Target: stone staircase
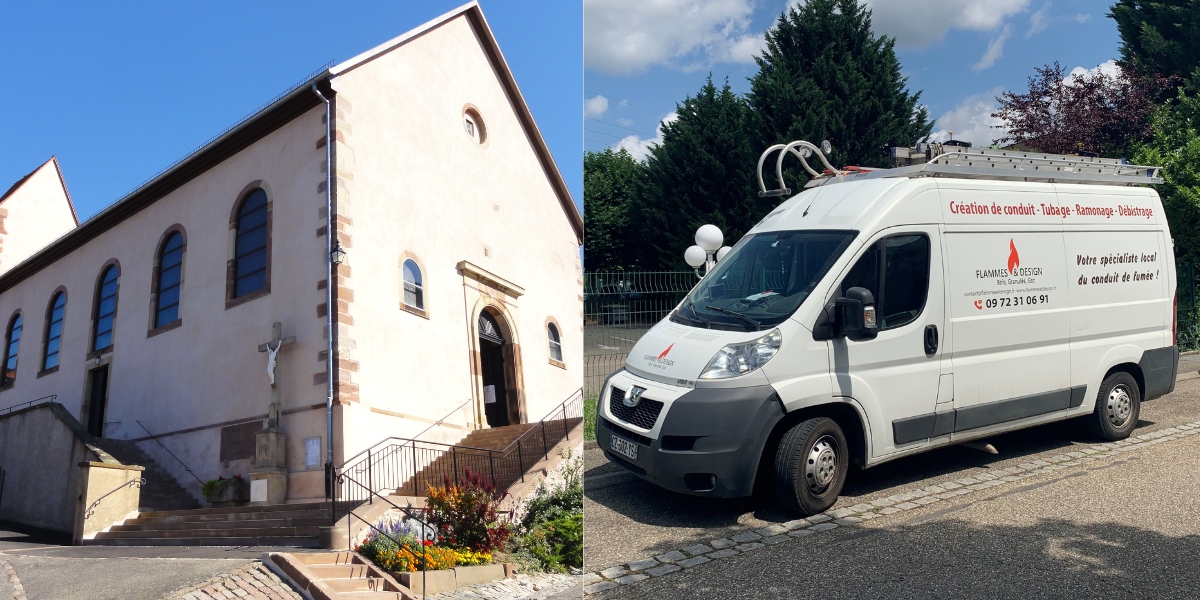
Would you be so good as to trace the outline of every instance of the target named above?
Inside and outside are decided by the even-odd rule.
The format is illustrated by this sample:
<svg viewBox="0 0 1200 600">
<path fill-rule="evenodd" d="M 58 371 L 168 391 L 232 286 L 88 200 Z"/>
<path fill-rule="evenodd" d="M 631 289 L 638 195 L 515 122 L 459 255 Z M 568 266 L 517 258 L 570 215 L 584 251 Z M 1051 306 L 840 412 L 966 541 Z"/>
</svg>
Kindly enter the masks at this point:
<svg viewBox="0 0 1200 600">
<path fill-rule="evenodd" d="M 441 485 L 446 478 L 465 477 L 468 469 L 477 474 L 486 473 L 488 466 L 497 466 L 494 459 L 489 460 L 487 450 L 499 451 L 509 449 L 511 454 L 516 451 L 509 448 L 514 442 L 531 430 L 540 427 L 541 423 L 527 423 L 473 431 L 454 445 L 454 451 L 442 454 L 417 474 L 415 490 L 413 478 L 409 478 L 395 492 L 400 495 L 409 495 L 424 496 L 429 485 Z M 533 445 L 539 446 L 537 452 L 530 451 L 528 456 L 521 456 L 526 471 L 542 458 L 541 447 L 542 439 L 538 436 Z M 565 431 L 572 431 L 583 419 L 567 419 L 554 422 L 555 431 L 565 425 Z M 562 435 L 556 435 L 545 440 L 547 448 L 551 448 L 562 439 Z M 510 455 L 508 462 L 513 462 Z M 518 476 L 523 474 L 514 472 Z"/>
<path fill-rule="evenodd" d="M 85 545 L 154 546 L 280 546 L 320 548 L 320 527 L 330 525 L 330 508 L 327 502 L 291 504 L 142 512 L 138 517 L 113 526 L 107 531 L 98 533 L 94 539 L 84 541 Z"/>
<path fill-rule="evenodd" d="M 124 465 L 136 465 L 145 467 L 142 476 L 147 482 L 141 489 L 139 510 L 143 512 L 152 511 L 166 511 L 196 509 L 200 508 L 201 504 L 155 461 L 146 454 L 136 443 L 129 440 L 107 439 L 99 439 L 99 446 Z"/>
<path fill-rule="evenodd" d="M 269 561 L 274 569 L 286 576 L 294 586 L 302 590 L 314 599 L 345 600 L 415 600 L 415 596 L 410 589 L 395 581 L 392 577 L 353 552 L 329 552 L 325 553 L 273 553 L 264 562 Z"/>
</svg>

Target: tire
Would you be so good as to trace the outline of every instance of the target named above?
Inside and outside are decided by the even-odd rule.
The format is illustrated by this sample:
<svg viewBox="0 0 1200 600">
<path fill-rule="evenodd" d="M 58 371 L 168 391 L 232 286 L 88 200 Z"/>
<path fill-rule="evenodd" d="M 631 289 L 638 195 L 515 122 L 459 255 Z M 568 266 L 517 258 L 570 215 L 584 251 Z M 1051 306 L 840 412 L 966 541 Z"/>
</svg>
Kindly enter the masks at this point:
<svg viewBox="0 0 1200 600">
<path fill-rule="evenodd" d="M 787 509 L 807 516 L 825 511 L 835 503 L 844 485 L 849 465 L 849 450 L 844 433 L 833 419 L 822 417 L 804 421 L 787 431 L 780 440 L 775 457 L 775 488 L 777 497 Z"/>
<path fill-rule="evenodd" d="M 1129 373 L 1121 371 L 1111 374 L 1102 383 L 1099 390 L 1094 411 L 1087 419 L 1090 428 L 1098 436 L 1107 441 L 1115 441 L 1124 439 L 1130 436 L 1137 424 L 1140 413 L 1140 391 L 1136 381 Z"/>
</svg>

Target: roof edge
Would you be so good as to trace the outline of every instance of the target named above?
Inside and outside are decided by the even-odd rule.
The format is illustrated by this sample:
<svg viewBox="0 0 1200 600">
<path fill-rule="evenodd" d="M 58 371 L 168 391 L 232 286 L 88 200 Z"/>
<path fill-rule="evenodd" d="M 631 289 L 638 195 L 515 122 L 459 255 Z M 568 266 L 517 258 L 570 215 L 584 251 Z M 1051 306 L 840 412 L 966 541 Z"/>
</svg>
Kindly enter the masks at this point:
<svg viewBox="0 0 1200 600">
<path fill-rule="evenodd" d="M 498 75 L 501 85 L 510 100 L 538 158 L 576 235 L 577 243 L 583 244 L 583 219 L 570 191 L 537 125 L 478 2 L 473 0 L 431 20 L 329 69 L 332 78 L 345 74 L 399 47 L 460 16 L 465 16 L 481 43 L 486 56 Z"/>
</svg>

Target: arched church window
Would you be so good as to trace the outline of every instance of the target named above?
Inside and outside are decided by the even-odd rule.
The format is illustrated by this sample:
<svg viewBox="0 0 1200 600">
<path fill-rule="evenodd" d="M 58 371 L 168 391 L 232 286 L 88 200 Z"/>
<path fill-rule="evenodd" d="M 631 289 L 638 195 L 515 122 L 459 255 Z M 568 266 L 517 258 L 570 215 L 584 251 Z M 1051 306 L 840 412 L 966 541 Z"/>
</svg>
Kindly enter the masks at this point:
<svg viewBox="0 0 1200 600">
<path fill-rule="evenodd" d="M 406 259 L 403 263 L 403 302 L 406 306 L 420 310 L 424 310 L 423 278 L 421 270 L 415 260 L 411 259 Z"/>
<path fill-rule="evenodd" d="M 179 319 L 179 307 L 182 279 L 184 244 L 183 234 L 177 230 L 167 235 L 159 251 L 159 265 L 156 288 L 154 327 L 160 327 L 174 322 Z"/>
<path fill-rule="evenodd" d="M 117 305 L 119 282 L 119 268 L 116 264 L 105 267 L 102 272 L 96 298 L 94 313 L 94 324 L 92 350 L 94 352 L 106 349 L 113 345 L 113 335 L 115 316 Z"/>
<path fill-rule="evenodd" d="M 236 218 L 236 238 L 232 277 L 233 285 L 232 299 L 236 299 L 265 288 L 267 284 L 268 250 L 268 201 L 266 192 L 260 188 L 255 188 L 244 198 Z"/>
<path fill-rule="evenodd" d="M 563 355 L 560 334 L 555 323 L 551 322 L 547 324 L 547 331 L 549 343 L 550 357 L 551 359 L 559 362 L 563 362 Z"/>
<path fill-rule="evenodd" d="M 46 320 L 47 324 L 42 365 L 42 371 L 57 367 L 59 363 L 63 325 L 65 315 L 66 293 L 61 291 L 54 294 L 48 307 Z"/>
<path fill-rule="evenodd" d="M 477 109 L 470 105 L 464 108 L 463 117 L 463 121 L 464 131 L 478 144 L 483 144 L 486 140 L 486 127 Z"/>
<path fill-rule="evenodd" d="M 16 376 L 18 353 L 22 329 L 22 316 L 18 311 L 10 320 L 6 332 L 3 371 L 0 375 L 0 387 L 9 387 L 13 385 Z"/>
</svg>

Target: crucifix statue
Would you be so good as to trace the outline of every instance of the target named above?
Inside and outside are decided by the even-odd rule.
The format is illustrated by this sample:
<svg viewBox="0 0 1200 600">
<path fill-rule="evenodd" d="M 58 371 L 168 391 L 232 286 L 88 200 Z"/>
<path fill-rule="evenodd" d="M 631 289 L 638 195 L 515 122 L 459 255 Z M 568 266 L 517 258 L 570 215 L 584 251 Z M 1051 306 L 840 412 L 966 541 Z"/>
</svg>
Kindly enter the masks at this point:
<svg viewBox="0 0 1200 600">
<path fill-rule="evenodd" d="M 269 408 L 267 426 L 256 434 L 256 450 L 251 477 L 250 502 L 257 505 L 271 505 L 285 503 L 287 495 L 286 433 L 280 425 L 281 402 L 278 355 L 283 346 L 295 343 L 295 336 L 282 337 L 282 324 L 276 321 L 272 326 L 272 336 L 270 341 L 258 345 L 258 351 L 267 353 L 267 371 L 271 389 L 271 403 Z"/>
<path fill-rule="evenodd" d="M 277 355 L 282 346 L 295 343 L 295 336 L 282 337 L 282 326 L 279 321 L 272 324 L 272 339 L 268 342 L 259 344 L 258 351 L 268 353 L 268 359 L 267 370 L 271 387 L 271 401 L 268 414 L 268 428 L 278 427 L 281 407 L 280 392 L 277 382 L 278 374 L 278 364 Z"/>
</svg>

